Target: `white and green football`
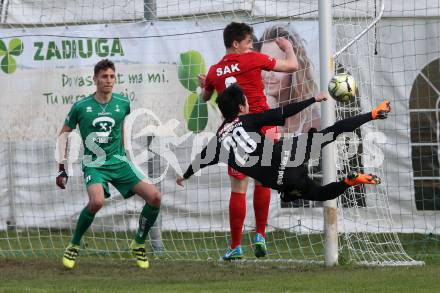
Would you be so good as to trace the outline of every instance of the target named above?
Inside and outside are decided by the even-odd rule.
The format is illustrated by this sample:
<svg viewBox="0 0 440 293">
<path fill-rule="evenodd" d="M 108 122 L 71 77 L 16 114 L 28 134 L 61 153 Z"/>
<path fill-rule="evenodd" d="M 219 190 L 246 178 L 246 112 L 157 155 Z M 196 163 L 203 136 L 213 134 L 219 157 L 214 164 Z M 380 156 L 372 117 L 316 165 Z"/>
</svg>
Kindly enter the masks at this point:
<svg viewBox="0 0 440 293">
<path fill-rule="evenodd" d="M 328 85 L 328 89 L 329 93 L 336 101 L 341 102 L 346 102 L 351 101 L 355 98 L 357 89 L 357 85 L 355 79 L 349 74 L 345 73 L 341 73 L 333 76 Z"/>
</svg>

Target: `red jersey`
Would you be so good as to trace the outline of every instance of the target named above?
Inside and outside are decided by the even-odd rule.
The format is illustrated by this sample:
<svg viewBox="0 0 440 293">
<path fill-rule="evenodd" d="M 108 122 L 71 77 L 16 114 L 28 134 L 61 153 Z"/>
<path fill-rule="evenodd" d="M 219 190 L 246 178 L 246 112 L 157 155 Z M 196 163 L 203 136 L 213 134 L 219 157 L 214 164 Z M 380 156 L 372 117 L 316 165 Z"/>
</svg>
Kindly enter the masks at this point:
<svg viewBox="0 0 440 293">
<path fill-rule="evenodd" d="M 215 89 L 219 95 L 225 88 L 231 84 L 236 83 L 241 86 L 248 100 L 251 113 L 257 113 L 269 109 L 263 91 L 264 87 L 261 75 L 261 70 L 272 71 L 276 63 L 276 59 L 267 55 L 256 52 L 248 52 L 250 53 L 238 54 L 227 54 L 216 64 L 211 66 L 206 77 L 205 88 L 208 91 L 212 91 Z"/>
</svg>

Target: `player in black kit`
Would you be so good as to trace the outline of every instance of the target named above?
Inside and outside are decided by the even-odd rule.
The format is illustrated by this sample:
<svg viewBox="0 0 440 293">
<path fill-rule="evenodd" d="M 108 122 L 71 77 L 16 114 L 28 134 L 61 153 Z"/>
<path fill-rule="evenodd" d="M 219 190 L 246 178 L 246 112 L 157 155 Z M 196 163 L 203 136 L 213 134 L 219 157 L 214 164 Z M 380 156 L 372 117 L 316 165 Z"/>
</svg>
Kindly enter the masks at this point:
<svg viewBox="0 0 440 293">
<path fill-rule="evenodd" d="M 390 103 L 386 100 L 371 112 L 344 119 L 320 131 L 312 129 L 307 133 L 298 136 L 286 138 L 275 143 L 270 139 L 266 139 L 260 132 L 261 127 L 266 126 L 284 125 L 285 119 L 298 113 L 315 102 L 320 102 L 327 99 L 325 95 L 321 94 L 313 98 L 255 114 L 248 114 L 248 107 L 247 100 L 239 86 L 234 84 L 228 87 L 217 99 L 218 106 L 224 117 L 224 121 L 218 130 L 216 135 L 196 157 L 183 175 L 177 178 L 176 183 L 183 186 L 183 181 L 187 179 L 202 168 L 221 162 L 225 163 L 244 174 L 257 180 L 266 186 L 281 192 L 281 200 L 290 201 L 300 198 L 317 201 L 323 201 L 333 199 L 340 195 L 349 187 L 360 184 L 379 184 L 380 180 L 376 175 L 352 172 L 343 180 L 322 186 L 316 183 L 308 176 L 306 164 L 313 154 L 318 154 L 324 146 L 335 140 L 338 135 L 344 132 L 351 132 L 365 123 L 377 119 L 385 119 L 390 111 Z"/>
</svg>

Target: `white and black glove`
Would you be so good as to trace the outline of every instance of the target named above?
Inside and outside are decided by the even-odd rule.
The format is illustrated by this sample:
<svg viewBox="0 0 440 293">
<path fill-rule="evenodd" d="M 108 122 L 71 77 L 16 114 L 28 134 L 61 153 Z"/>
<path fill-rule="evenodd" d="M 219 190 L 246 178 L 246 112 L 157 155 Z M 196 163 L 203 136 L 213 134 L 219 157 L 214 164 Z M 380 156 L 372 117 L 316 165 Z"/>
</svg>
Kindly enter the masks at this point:
<svg viewBox="0 0 440 293">
<path fill-rule="evenodd" d="M 59 170 L 58 174 L 56 178 L 56 185 L 62 189 L 64 189 L 66 188 L 66 184 L 68 180 L 68 176 L 65 170 L 64 165 L 65 164 L 59 164 Z"/>
</svg>

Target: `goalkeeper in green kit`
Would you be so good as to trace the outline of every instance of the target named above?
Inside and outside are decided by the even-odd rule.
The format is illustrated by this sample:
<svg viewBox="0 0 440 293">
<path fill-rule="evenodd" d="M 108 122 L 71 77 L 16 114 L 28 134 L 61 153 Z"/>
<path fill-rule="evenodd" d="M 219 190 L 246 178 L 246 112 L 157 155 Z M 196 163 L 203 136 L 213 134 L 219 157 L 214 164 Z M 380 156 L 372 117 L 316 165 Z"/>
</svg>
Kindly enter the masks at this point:
<svg viewBox="0 0 440 293">
<path fill-rule="evenodd" d="M 67 134 L 78 126 L 84 146 L 83 173 L 89 199 L 88 203 L 81 212 L 72 238 L 63 255 L 63 264 L 66 268 L 73 269 L 80 247 L 80 240 L 93 221 L 96 213 L 103 207 L 105 199 L 110 196 L 108 183 L 111 183 L 120 193 L 126 199 L 136 194 L 145 200 L 145 204 L 141 212 L 139 220 L 139 227 L 129 249 L 136 258 L 138 267 L 148 268 L 149 264 L 145 250 L 145 240 L 147 235 L 157 218 L 161 202 L 161 194 L 155 186 L 147 182 L 144 175 L 126 159 L 124 144 L 124 119 L 130 112 L 130 101 L 125 97 L 112 92 L 115 81 L 115 67 L 112 61 L 105 59 L 97 63 L 94 68 L 94 75 L 93 79 L 96 86 L 96 92 L 73 105 L 65 121 L 60 133 L 59 146 L 61 161 L 56 183 L 60 188 L 64 189 L 68 178 L 64 164 L 67 145 Z"/>
</svg>

